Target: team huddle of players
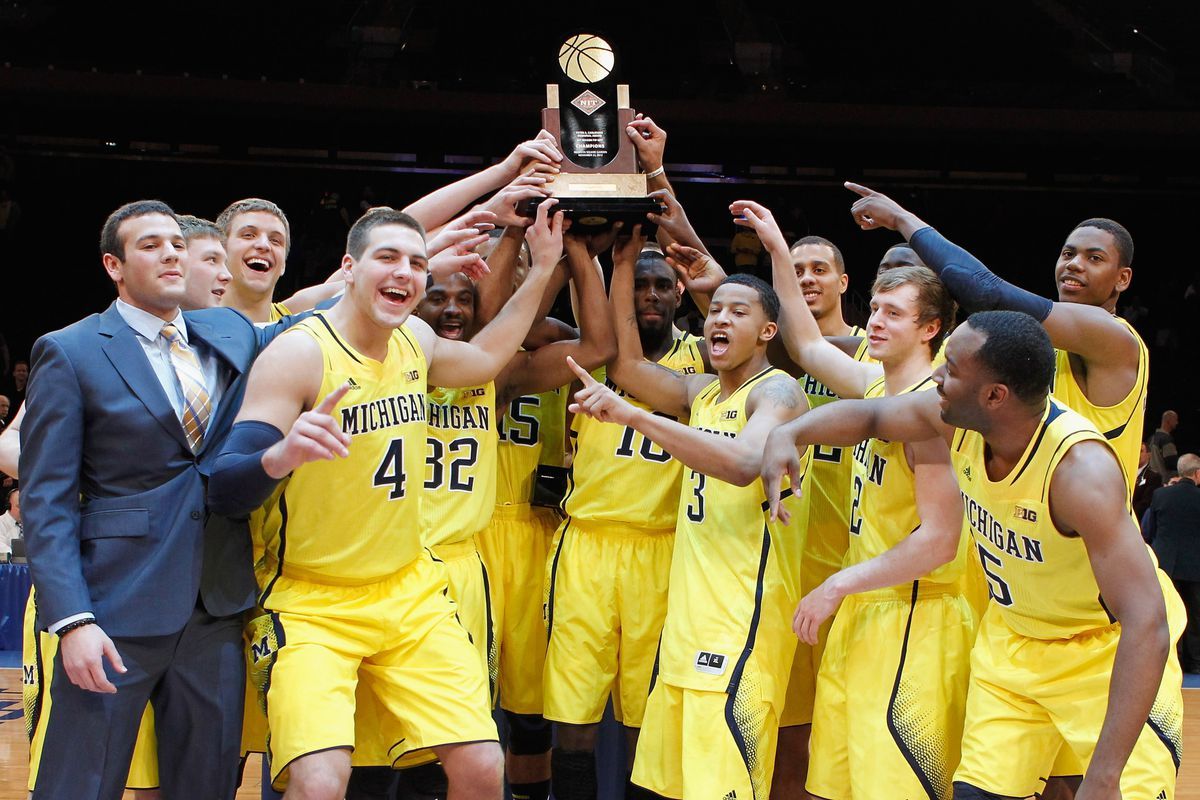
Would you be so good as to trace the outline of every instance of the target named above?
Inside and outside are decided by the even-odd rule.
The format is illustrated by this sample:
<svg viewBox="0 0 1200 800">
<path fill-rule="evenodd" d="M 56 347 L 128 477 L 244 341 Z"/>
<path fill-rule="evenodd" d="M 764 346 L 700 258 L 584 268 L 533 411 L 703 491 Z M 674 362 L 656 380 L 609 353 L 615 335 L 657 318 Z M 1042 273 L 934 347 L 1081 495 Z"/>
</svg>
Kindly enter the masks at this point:
<svg viewBox="0 0 1200 800">
<path fill-rule="evenodd" d="M 531 221 L 514 212 L 523 199 L 548 196 L 560 156 L 546 134 L 514 150 L 515 180 L 475 175 L 400 210 L 372 209 L 351 228 L 344 263 L 329 283 L 272 306 L 291 231 L 281 210 L 262 200 L 234 204 L 213 228 L 185 219 L 195 305 L 232 304 L 259 322 L 293 321 L 260 356 L 208 489 L 213 512 L 252 516 L 260 612 L 248 625 L 247 750 L 266 749 L 274 782 L 301 797 L 378 797 L 399 767 L 456 797 L 500 797 L 502 758 L 513 797 L 596 797 L 596 731 L 609 699 L 629 738 L 628 798 L 994 798 L 1057 791 L 1083 798 L 1173 798 L 1182 735 L 1180 673 L 1171 643 L 1182 633 L 1182 606 L 1139 537 L 1126 508 L 1141 435 L 1148 371 L 1146 346 L 1113 311 L 1131 276 L 1132 240 L 1110 219 L 1088 219 L 1069 234 L 1057 262 L 1058 303 L 1011 286 L 887 197 L 851 183 L 859 225 L 897 229 L 907 240 L 883 255 L 865 329 L 846 324 L 840 306 L 848 280 L 838 247 L 817 236 L 788 244 L 768 209 L 748 200 L 730 205 L 735 222 L 755 231 L 772 259 L 773 282 L 724 273 L 691 228 L 661 169 L 663 131 L 640 118 L 630 133 L 665 209 L 650 243 L 639 224 L 605 234 L 577 235 L 546 198 Z M 702 339 L 673 324 L 684 290 L 706 314 Z M 544 318 L 549 302 L 569 283 L 578 329 Z M 565 497 L 544 501 L 538 474 L 569 465 Z M 157 785 L 137 764 L 153 766 L 152 732 L 140 740 L 130 787 Z M 501 755 L 491 709 L 498 702 L 509 722 L 508 753 Z M 498 188 L 494 199 L 456 219 L 467 202 Z M 608 290 L 598 256 L 612 248 Z M 955 330 L 959 305 L 972 315 Z"/>
</svg>

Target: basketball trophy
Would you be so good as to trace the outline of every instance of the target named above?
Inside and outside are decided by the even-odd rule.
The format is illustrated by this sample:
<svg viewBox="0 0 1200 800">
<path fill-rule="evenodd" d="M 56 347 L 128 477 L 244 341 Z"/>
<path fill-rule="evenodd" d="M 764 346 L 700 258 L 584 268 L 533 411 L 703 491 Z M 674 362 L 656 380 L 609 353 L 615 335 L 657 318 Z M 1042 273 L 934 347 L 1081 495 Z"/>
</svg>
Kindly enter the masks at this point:
<svg viewBox="0 0 1200 800">
<path fill-rule="evenodd" d="M 629 86 L 615 82 L 614 69 L 616 59 L 612 46 L 599 36 L 587 32 L 569 36 L 559 49 L 560 83 L 547 84 L 547 106 L 542 113 L 542 127 L 554 136 L 565 159 L 560 164 L 560 172 L 548 186 L 552 196 L 559 200 L 553 211 L 561 211 L 581 231 L 597 231 L 609 228 L 614 222 L 624 221 L 627 229 L 639 222 L 649 234 L 654 227 L 646 219 L 647 212 L 660 213 L 665 209 L 655 200 L 647 197 L 647 178 L 638 167 L 635 147 L 624 131 L 635 116 L 629 104 Z M 531 200 L 522 209 L 527 216 L 535 216 L 537 203 Z"/>
</svg>

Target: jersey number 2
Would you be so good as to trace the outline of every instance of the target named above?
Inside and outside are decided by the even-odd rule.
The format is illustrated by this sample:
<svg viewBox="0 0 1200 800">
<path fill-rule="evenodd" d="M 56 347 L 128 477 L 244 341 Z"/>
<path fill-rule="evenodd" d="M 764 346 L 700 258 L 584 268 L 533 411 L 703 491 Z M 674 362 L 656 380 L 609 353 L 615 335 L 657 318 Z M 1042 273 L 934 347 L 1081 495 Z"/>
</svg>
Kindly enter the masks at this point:
<svg viewBox="0 0 1200 800">
<path fill-rule="evenodd" d="M 860 509 L 863 482 L 860 476 L 856 475 L 853 478 L 853 493 L 850 517 L 849 532 L 855 535 L 859 535 L 862 523 L 862 517 Z"/>
</svg>

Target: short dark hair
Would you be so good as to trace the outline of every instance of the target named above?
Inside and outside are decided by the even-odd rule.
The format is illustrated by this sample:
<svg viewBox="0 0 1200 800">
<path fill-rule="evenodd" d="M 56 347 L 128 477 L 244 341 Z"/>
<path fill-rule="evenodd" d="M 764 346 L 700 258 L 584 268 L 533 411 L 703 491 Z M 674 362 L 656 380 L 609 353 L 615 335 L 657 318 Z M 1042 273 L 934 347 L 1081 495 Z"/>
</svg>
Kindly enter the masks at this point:
<svg viewBox="0 0 1200 800">
<path fill-rule="evenodd" d="M 1123 225 L 1111 219 L 1105 218 L 1089 218 L 1077 224 L 1072 231 L 1087 227 L 1094 228 L 1108 232 L 1114 239 L 1117 251 L 1119 268 L 1131 266 L 1134 254 L 1134 244 L 1130 233 Z"/>
<path fill-rule="evenodd" d="M 745 273 L 739 273 L 729 276 L 721 282 L 718 287 L 730 284 L 744 285 L 753 289 L 758 293 L 760 304 L 770 322 L 778 322 L 780 311 L 780 299 L 772 286 L 756 276 Z"/>
<path fill-rule="evenodd" d="M 347 242 L 347 253 L 356 260 L 361 258 L 366 248 L 371 231 L 378 227 L 386 225 L 398 225 L 410 228 L 418 232 L 424 241 L 426 232 L 419 221 L 405 212 L 396 210 L 390 207 L 382 206 L 372 208 L 355 222 L 348 233 Z"/>
<path fill-rule="evenodd" d="M 666 260 L 666 255 L 660 250 L 650 247 L 640 251 L 634 268 L 653 265 L 661 265 L 673 278 L 676 277 L 675 271 Z"/>
<path fill-rule="evenodd" d="M 211 238 L 222 242 L 225 238 L 214 222 L 191 215 L 178 215 L 178 221 L 185 240 L 189 243 L 198 238 Z"/>
<path fill-rule="evenodd" d="M 286 215 L 280 206 L 271 201 L 259 198 L 248 198 L 235 201 L 225 208 L 218 216 L 215 222 L 216 227 L 221 231 L 223 241 L 230 237 L 232 220 L 239 214 L 257 212 L 265 212 L 278 218 L 283 225 L 286 238 L 285 253 L 290 251 L 291 239 L 290 224 Z"/>
<path fill-rule="evenodd" d="M 121 206 L 110 214 L 103 225 L 100 237 L 100 255 L 111 254 L 123 262 L 125 258 L 124 244 L 117 232 L 121 224 L 130 219 L 155 214 L 162 214 L 170 217 L 178 222 L 178 218 L 174 211 L 164 202 L 156 200 L 139 200 Z"/>
<path fill-rule="evenodd" d="M 1026 313 L 1014 311 L 983 311 L 972 314 L 965 322 L 974 330 L 984 335 L 985 339 L 975 355 L 998 381 L 1006 385 L 1024 404 L 1035 405 L 1044 402 L 1050 391 L 1055 372 L 1056 354 L 1048 334 L 1039 322 Z"/>
<path fill-rule="evenodd" d="M 845 274 L 845 265 L 844 258 L 839 248 L 831 241 L 823 237 L 815 235 L 809 235 L 801 238 L 791 245 L 789 252 L 803 245 L 815 244 L 828 247 L 832 251 L 834 258 L 833 265 L 840 274 Z"/>
<path fill-rule="evenodd" d="M 872 288 L 872 294 L 894 290 L 906 285 L 912 285 L 917 289 L 918 321 L 921 326 L 936 319 L 940 322 L 939 330 L 929 342 L 930 352 L 936 354 L 945 338 L 954 328 L 957 306 L 948 290 L 937 275 L 926 266 L 899 266 L 879 272 Z"/>
</svg>

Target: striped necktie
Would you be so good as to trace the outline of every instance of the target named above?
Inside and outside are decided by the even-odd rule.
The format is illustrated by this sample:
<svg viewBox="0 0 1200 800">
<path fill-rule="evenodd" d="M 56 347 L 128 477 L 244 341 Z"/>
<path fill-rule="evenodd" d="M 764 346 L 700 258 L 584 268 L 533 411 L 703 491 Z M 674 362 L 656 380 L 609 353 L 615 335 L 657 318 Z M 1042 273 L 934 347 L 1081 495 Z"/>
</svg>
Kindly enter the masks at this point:
<svg viewBox="0 0 1200 800">
<path fill-rule="evenodd" d="M 211 398 L 205 384 L 204 375 L 196 355 L 189 347 L 176 327 L 168 323 L 162 327 L 161 334 L 169 344 L 171 360 L 183 394 L 184 402 L 182 422 L 188 442 L 193 452 L 197 452 L 202 445 L 206 428 L 211 414 Z"/>
</svg>

